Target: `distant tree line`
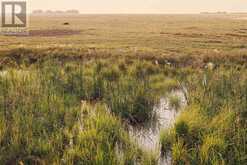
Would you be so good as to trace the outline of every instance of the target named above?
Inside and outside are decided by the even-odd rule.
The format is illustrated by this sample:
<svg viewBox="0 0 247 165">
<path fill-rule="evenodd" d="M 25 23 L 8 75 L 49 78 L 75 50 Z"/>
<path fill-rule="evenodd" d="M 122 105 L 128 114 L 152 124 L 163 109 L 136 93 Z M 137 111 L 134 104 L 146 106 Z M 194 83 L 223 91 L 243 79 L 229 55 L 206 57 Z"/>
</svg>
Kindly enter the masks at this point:
<svg viewBox="0 0 247 165">
<path fill-rule="evenodd" d="M 39 14 L 37 15 L 42 14 L 50 14 L 48 15 L 53 14 L 79 14 L 81 13 L 77 10 L 71 9 L 73 10 L 68 10 L 64 11 L 60 10 L 45 10 L 47 11 L 42 10 L 38 9 L 40 10 L 35 10 L 31 13 L 34 14 Z"/>
<path fill-rule="evenodd" d="M 220 11 L 216 12 L 201 12 L 201 14 L 229 14 L 227 12 L 223 11 Z"/>
</svg>

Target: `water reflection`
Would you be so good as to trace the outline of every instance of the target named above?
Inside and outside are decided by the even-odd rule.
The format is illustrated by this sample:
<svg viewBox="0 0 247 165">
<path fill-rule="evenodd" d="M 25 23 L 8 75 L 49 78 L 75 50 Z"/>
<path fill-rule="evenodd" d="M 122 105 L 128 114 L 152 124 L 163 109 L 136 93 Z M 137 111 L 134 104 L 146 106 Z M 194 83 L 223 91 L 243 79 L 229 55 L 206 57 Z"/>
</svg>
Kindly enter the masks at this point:
<svg viewBox="0 0 247 165">
<path fill-rule="evenodd" d="M 164 98 L 160 99 L 160 103 L 154 107 L 154 111 L 156 119 L 152 122 L 150 122 L 147 124 L 140 126 L 137 127 L 129 126 L 129 131 L 131 138 L 132 136 L 137 143 L 137 144 L 145 150 L 151 151 L 154 152 L 159 152 L 160 150 L 159 138 L 161 129 L 165 129 L 168 128 L 174 124 L 176 118 L 179 114 L 179 111 L 175 110 L 175 109 L 170 107 L 169 104 L 169 99 L 164 97 Z M 182 109 L 186 104 L 186 100 L 184 95 L 182 91 L 175 91 L 171 94 L 180 98 L 180 102 Z M 160 163 L 158 164 L 171 164 L 171 157 L 169 152 L 164 158 L 160 158 Z"/>
</svg>

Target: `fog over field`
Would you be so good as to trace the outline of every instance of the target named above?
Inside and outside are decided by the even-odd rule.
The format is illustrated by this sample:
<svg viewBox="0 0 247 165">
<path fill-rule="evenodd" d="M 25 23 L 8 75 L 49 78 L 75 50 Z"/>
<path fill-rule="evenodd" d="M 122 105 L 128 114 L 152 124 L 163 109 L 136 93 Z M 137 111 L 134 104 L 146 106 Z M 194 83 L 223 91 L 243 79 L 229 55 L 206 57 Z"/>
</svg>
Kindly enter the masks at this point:
<svg viewBox="0 0 247 165">
<path fill-rule="evenodd" d="M 188 13 L 211 12 L 223 11 L 232 12 L 247 12 L 247 1 L 243 0 L 209 0 L 205 1 L 199 0 L 201 1 L 195 0 L 183 0 L 185 1 L 177 0 L 82 0 L 70 0 L 72 1 L 64 0 L 30 0 L 30 6 L 32 10 L 42 9 L 45 10 L 57 10 L 76 9 L 83 13 Z"/>
</svg>

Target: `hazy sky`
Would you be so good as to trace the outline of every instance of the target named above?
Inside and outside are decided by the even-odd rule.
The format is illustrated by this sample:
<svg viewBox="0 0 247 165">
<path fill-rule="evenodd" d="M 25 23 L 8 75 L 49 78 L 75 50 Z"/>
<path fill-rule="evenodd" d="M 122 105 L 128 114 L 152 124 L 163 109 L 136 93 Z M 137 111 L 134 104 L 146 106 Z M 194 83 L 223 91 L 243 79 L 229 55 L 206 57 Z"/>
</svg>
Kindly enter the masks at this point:
<svg viewBox="0 0 247 165">
<path fill-rule="evenodd" d="M 82 13 L 195 13 L 205 11 L 218 11 L 241 12 L 247 12 L 247 0 L 29 0 L 31 10 L 39 9 L 48 10 L 48 9 L 55 10 L 77 9 Z"/>
</svg>

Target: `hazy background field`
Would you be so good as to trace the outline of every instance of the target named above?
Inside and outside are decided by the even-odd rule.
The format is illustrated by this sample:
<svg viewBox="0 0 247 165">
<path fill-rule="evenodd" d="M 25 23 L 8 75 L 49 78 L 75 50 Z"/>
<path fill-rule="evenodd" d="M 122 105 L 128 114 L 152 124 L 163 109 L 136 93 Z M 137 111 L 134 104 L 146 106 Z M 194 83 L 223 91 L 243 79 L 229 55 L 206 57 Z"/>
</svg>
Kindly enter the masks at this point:
<svg viewBox="0 0 247 165">
<path fill-rule="evenodd" d="M 47 16 L 43 15 L 39 16 L 31 16 L 30 21 L 30 36 L 24 37 L 4 36 L 0 36 L 0 50 L 2 51 L 20 47 L 31 48 L 41 48 L 58 47 L 78 49 L 85 49 L 86 52 L 89 49 L 96 49 L 118 54 L 124 54 L 130 52 L 136 52 L 153 53 L 156 55 L 217 55 L 221 54 L 228 55 L 237 55 L 247 53 L 246 39 L 247 41 L 247 15 L 241 14 L 198 14 L 196 15 L 93 15 Z M 66 21 L 70 25 L 63 25 Z M 54 32 L 62 29 L 63 31 Z"/>
</svg>

